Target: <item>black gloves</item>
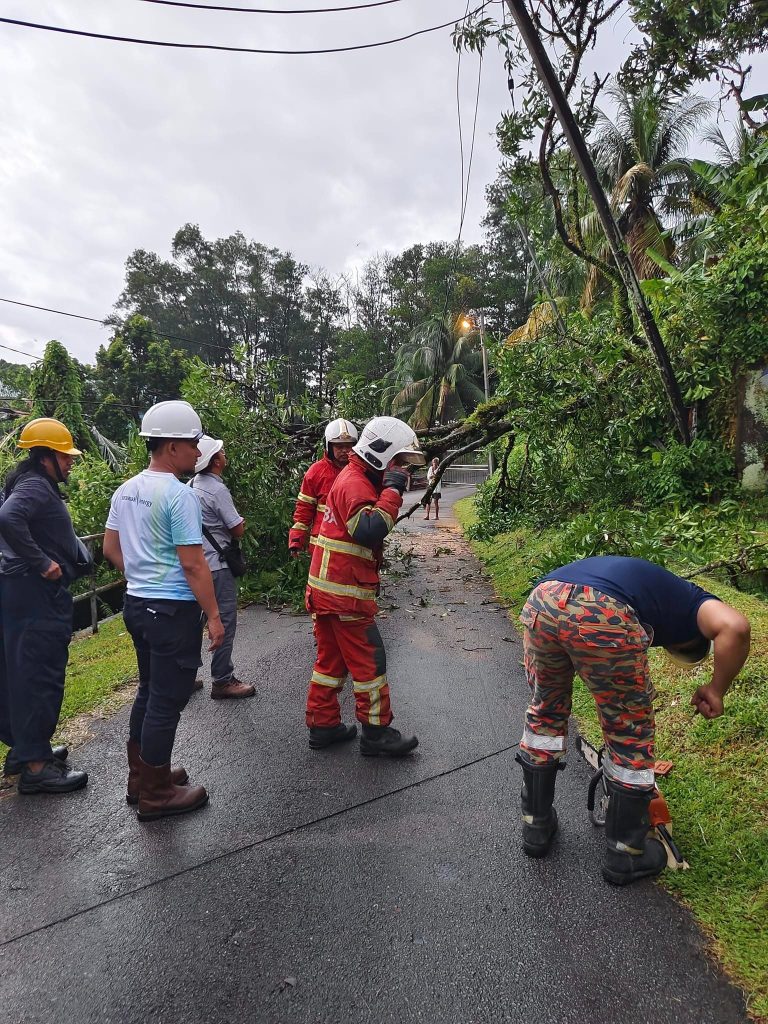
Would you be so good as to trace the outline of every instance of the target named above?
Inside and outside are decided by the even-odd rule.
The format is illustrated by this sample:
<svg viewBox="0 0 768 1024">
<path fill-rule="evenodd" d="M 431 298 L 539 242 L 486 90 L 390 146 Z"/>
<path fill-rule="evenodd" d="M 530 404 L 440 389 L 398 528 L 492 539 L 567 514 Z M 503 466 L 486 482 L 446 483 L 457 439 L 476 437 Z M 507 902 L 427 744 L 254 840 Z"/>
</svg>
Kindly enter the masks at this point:
<svg viewBox="0 0 768 1024">
<path fill-rule="evenodd" d="M 398 468 L 390 468 L 384 473 L 383 482 L 384 488 L 392 488 L 397 490 L 401 496 L 403 495 L 407 487 L 409 475 L 406 471 Z"/>
</svg>

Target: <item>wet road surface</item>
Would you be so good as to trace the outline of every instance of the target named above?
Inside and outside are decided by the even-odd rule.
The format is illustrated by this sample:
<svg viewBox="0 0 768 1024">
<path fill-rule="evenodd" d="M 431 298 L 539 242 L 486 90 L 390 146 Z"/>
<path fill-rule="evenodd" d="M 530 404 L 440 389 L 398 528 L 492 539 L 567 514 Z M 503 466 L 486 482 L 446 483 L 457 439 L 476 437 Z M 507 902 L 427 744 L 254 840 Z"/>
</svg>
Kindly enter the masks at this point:
<svg viewBox="0 0 768 1024">
<path fill-rule="evenodd" d="M 706 959 L 703 940 L 687 913 L 650 882 L 618 890 L 603 884 L 599 868 L 601 836 L 588 822 L 585 803 L 589 771 L 573 750 L 558 781 L 559 839 L 546 861 L 528 860 L 519 851 L 519 770 L 513 760 L 527 696 L 519 637 L 450 518 L 450 503 L 469 489 L 445 488 L 440 526 L 417 515 L 394 534 L 392 570 L 380 603 L 396 726 L 420 735 L 416 755 L 399 763 L 360 757 L 356 742 L 322 752 L 308 749 L 302 707 L 314 655 L 310 621 L 251 607 L 241 613 L 236 650 L 237 674 L 257 684 L 257 697 L 245 702 L 213 702 L 206 691 L 194 695 L 182 719 L 174 758 L 212 793 L 209 807 L 188 817 L 141 824 L 124 801 L 126 709 L 96 727 L 96 737 L 71 756 L 92 775 L 88 789 L 68 797 L 0 798 L 0 1004 L 6 1024 L 45 1022 L 239 1022 L 307 1024 L 556 1022 L 562 1024 L 730 1023 L 747 1021 L 742 996 Z M 354 718 L 350 686 L 343 699 L 346 721 Z"/>
</svg>

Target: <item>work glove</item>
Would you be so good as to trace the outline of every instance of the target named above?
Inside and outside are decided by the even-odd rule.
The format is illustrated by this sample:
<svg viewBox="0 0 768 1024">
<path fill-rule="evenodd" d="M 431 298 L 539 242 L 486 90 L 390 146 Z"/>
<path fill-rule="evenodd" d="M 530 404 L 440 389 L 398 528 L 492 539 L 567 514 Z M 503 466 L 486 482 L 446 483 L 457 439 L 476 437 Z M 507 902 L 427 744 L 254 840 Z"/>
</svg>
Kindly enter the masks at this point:
<svg viewBox="0 0 768 1024">
<path fill-rule="evenodd" d="M 403 495 L 407 487 L 409 475 L 405 470 L 393 467 L 386 471 L 383 478 L 383 484 L 384 488 L 392 488 L 398 491 L 399 495 Z"/>
</svg>

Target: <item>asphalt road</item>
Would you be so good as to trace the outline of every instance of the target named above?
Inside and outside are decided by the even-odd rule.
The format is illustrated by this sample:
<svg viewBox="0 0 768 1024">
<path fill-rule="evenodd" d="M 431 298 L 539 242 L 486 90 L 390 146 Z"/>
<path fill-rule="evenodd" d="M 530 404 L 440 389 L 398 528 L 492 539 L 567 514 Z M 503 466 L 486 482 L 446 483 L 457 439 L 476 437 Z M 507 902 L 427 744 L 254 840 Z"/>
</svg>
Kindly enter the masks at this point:
<svg viewBox="0 0 768 1024">
<path fill-rule="evenodd" d="M 182 718 L 175 757 L 212 793 L 209 808 L 188 817 L 141 824 L 124 801 L 126 709 L 97 727 L 95 738 L 72 755 L 92 776 L 87 790 L 67 797 L 0 798 L 0 1004 L 6 1024 L 45 1022 L 253 1022 L 257 1024 L 412 1024 L 525 1024 L 542 1019 L 563 1024 L 729 1023 L 747 1021 L 742 995 L 707 960 L 703 939 L 687 913 L 651 882 L 617 890 L 604 884 L 599 871 L 601 836 L 588 822 L 585 803 L 589 772 L 574 751 L 558 781 L 559 838 L 549 859 L 533 862 L 519 853 L 518 770 L 513 760 L 526 700 L 519 636 L 449 519 L 438 526 L 419 517 L 398 529 L 394 542 L 400 551 L 381 603 L 396 725 L 421 737 L 415 756 L 397 763 L 360 757 L 356 743 L 316 753 L 307 748 L 302 706 L 314 654 L 309 620 L 250 607 L 241 614 L 236 652 L 239 675 L 257 683 L 257 697 L 247 702 L 215 702 L 197 693 Z M 444 508 L 467 489 L 445 488 Z M 351 693 L 344 693 L 345 718 L 352 720 Z"/>
</svg>

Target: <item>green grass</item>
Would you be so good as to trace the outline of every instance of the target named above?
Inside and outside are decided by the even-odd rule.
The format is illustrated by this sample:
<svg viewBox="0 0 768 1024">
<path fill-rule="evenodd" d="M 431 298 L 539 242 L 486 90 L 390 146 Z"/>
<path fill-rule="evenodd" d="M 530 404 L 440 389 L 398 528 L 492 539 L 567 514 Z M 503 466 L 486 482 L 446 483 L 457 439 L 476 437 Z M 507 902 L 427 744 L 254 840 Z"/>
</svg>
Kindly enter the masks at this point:
<svg viewBox="0 0 768 1024">
<path fill-rule="evenodd" d="M 674 770 L 661 784 L 672 813 L 676 840 L 691 867 L 689 871 L 665 873 L 660 881 L 689 907 L 711 939 L 713 950 L 729 974 L 746 991 L 751 1015 L 757 1019 L 768 1019 L 768 602 L 704 577 L 696 581 L 744 613 L 752 624 L 752 649 L 750 658 L 726 697 L 726 714 L 711 723 L 693 715 L 689 700 L 694 689 L 706 676 L 706 668 L 686 671 L 677 668 L 657 649 L 650 652 L 652 676 L 657 692 L 657 758 L 674 761 Z M 473 542 L 472 546 L 491 574 L 497 594 L 511 607 L 510 616 L 515 620 L 529 589 L 530 565 L 536 563 L 541 552 L 551 548 L 558 530 L 552 528 L 537 535 L 523 528 L 488 541 Z M 586 739 L 600 745 L 600 733 L 593 700 L 578 679 L 574 691 L 574 714 Z M 465 529 L 474 519 L 471 498 L 457 504 L 456 514 Z"/>
<path fill-rule="evenodd" d="M 113 705 L 115 692 L 137 676 L 136 657 L 132 643 L 123 623 L 121 615 L 101 624 L 98 634 L 74 640 L 71 645 L 66 678 L 65 694 L 59 722 L 59 730 L 74 717 L 87 712 L 107 710 Z M 0 742 L 0 758 L 4 758 L 8 749 Z"/>
</svg>

